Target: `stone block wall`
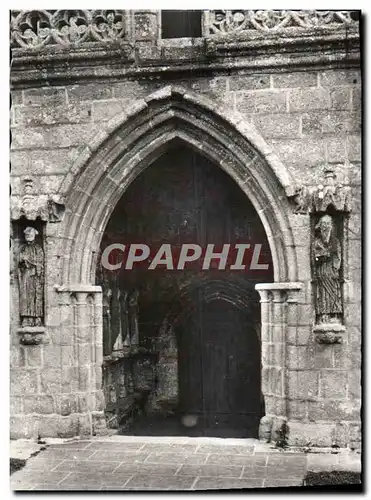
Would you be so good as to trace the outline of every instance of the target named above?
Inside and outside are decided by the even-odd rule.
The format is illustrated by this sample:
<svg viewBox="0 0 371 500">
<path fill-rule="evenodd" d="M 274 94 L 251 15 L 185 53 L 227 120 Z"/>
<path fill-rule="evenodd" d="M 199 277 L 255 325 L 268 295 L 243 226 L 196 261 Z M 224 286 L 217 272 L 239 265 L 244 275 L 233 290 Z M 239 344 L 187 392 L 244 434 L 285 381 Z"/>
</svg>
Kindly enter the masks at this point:
<svg viewBox="0 0 371 500">
<path fill-rule="evenodd" d="M 59 290 L 56 304 L 49 308 L 49 313 L 46 319 L 47 337 L 41 345 L 20 345 L 17 330 L 12 331 L 10 389 L 11 438 L 57 437 L 69 437 L 99 433 L 104 405 L 102 382 L 102 369 L 103 357 L 98 355 L 102 352 L 102 326 L 99 311 L 101 307 L 101 293 L 88 293 L 80 289 Z"/>
<path fill-rule="evenodd" d="M 238 112 L 248 122 L 253 124 L 276 152 L 298 181 L 310 185 L 317 185 L 324 163 L 334 164 L 338 171 L 339 177 L 344 183 L 359 186 L 361 181 L 361 78 L 360 69 L 317 71 L 309 70 L 281 73 L 272 73 L 223 76 L 184 78 L 165 78 L 118 81 L 101 81 L 53 87 L 42 87 L 13 91 L 11 116 L 12 132 L 12 194 L 19 194 L 21 178 L 30 173 L 37 178 L 37 188 L 39 193 L 57 192 L 63 177 L 69 170 L 81 151 L 109 119 L 124 111 L 136 99 L 144 98 L 151 93 L 167 84 L 177 84 L 209 96 L 221 105 Z"/>
<path fill-rule="evenodd" d="M 323 181 L 323 166 L 333 165 L 339 182 L 351 186 L 353 193 L 353 209 L 349 219 L 347 276 L 344 285 L 345 321 L 346 331 L 343 344 L 321 345 L 316 343 L 312 331 L 314 316 L 310 262 L 310 227 L 308 215 L 291 213 L 290 218 L 299 266 L 298 280 L 303 284 L 295 316 L 278 344 L 276 339 L 268 339 L 263 351 L 273 376 L 277 359 L 285 350 L 286 368 L 277 374 L 276 394 L 271 395 L 285 400 L 289 424 L 288 443 L 297 445 L 342 446 L 360 447 L 361 293 L 361 74 L 359 68 L 343 67 L 316 70 L 311 66 L 285 71 L 271 68 L 261 72 L 250 70 L 215 71 L 211 74 L 187 73 L 187 77 L 164 72 L 161 76 L 109 78 L 85 82 L 67 81 L 63 84 L 33 86 L 25 84 L 12 90 L 11 126 L 12 132 L 11 157 L 11 187 L 13 196 L 21 196 L 24 179 L 33 178 L 35 194 L 56 194 L 66 176 L 74 176 L 74 163 L 99 133 L 106 129 L 109 120 L 126 110 L 136 99 L 144 98 L 165 85 L 176 84 L 208 96 L 222 108 L 239 113 L 242 120 L 252 124 L 276 153 L 299 185 L 316 186 Z M 95 347 L 101 332 L 101 325 L 83 324 L 84 315 L 79 320 L 85 336 L 77 339 L 73 332 L 63 328 L 64 300 L 55 302 L 48 311 L 46 320 L 48 343 L 36 346 L 21 346 L 17 335 L 18 321 L 17 280 L 14 273 L 12 284 L 11 372 L 11 428 L 13 437 L 66 436 L 91 432 L 91 416 L 87 408 L 103 408 L 101 373 L 95 373 Z M 58 272 L 47 264 L 46 277 L 47 296 L 56 294 L 54 286 L 60 284 Z M 57 229 L 49 227 L 44 240 L 47 256 L 52 255 L 58 239 Z M 95 381 L 96 389 L 87 393 L 84 385 L 91 376 Z M 79 352 L 71 358 L 80 360 L 78 365 L 70 363 L 70 353 L 75 348 Z M 75 300 L 74 291 L 67 291 L 68 300 Z M 282 393 L 284 377 L 287 391 Z M 99 400 L 98 405 L 91 402 L 92 397 Z"/>
</svg>

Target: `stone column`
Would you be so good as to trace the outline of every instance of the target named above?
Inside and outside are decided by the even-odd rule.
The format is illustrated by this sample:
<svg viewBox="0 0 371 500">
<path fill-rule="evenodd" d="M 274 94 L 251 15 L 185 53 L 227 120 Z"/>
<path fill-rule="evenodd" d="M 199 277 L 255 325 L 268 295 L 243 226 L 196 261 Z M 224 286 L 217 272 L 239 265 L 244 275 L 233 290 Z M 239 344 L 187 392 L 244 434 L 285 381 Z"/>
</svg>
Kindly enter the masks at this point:
<svg viewBox="0 0 371 500">
<path fill-rule="evenodd" d="M 104 414 L 104 400 L 102 378 L 103 348 L 102 290 L 100 286 L 84 285 L 76 285 L 72 286 L 60 286 L 56 288 L 59 298 L 59 305 L 61 313 L 60 324 L 62 338 L 67 341 L 66 345 L 62 345 L 62 359 L 61 392 L 76 395 L 79 403 L 75 409 L 78 416 L 78 427 L 75 434 L 82 435 L 91 435 L 104 434 L 106 430 Z"/>
<path fill-rule="evenodd" d="M 277 441 L 284 438 L 287 413 L 286 400 L 288 396 L 286 356 L 286 337 L 288 326 L 288 310 L 295 295 L 301 288 L 301 284 L 293 282 L 285 283 L 259 284 L 255 287 L 260 295 L 262 332 L 261 336 L 262 348 L 262 390 L 265 403 L 266 415 L 261 419 L 259 431 L 259 438 L 268 441 L 272 440 Z"/>
</svg>

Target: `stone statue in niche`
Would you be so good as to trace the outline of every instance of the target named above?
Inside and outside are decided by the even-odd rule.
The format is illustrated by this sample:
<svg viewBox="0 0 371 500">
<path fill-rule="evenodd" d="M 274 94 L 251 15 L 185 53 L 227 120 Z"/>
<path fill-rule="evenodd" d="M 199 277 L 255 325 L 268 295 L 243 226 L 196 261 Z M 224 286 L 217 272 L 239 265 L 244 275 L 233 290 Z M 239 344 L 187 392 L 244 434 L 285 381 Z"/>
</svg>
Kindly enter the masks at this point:
<svg viewBox="0 0 371 500">
<path fill-rule="evenodd" d="M 315 303 L 317 322 L 319 324 L 341 323 L 342 313 L 343 315 L 341 281 L 341 267 L 342 259 L 341 244 L 336 234 L 336 226 L 333 216 L 327 214 L 321 216 L 315 227 L 316 234 L 313 243 L 313 258 L 315 289 Z"/>
<path fill-rule="evenodd" d="M 19 266 L 20 307 L 21 327 L 35 327 L 42 326 L 44 314 L 44 253 L 42 247 L 34 241 L 38 231 L 33 227 L 27 227 L 24 231 L 25 239 L 26 243 L 22 246 L 20 250 L 18 268 Z"/>
<path fill-rule="evenodd" d="M 131 295 L 129 299 L 129 305 L 128 303 L 129 313 L 130 334 L 131 340 L 131 346 L 135 346 L 139 345 L 139 336 L 138 315 L 138 311 L 139 307 L 138 303 L 139 293 L 136 289 Z"/>
<path fill-rule="evenodd" d="M 120 303 L 121 330 L 122 338 L 124 347 L 130 347 L 130 336 L 128 316 L 128 292 L 124 290 L 121 290 Z"/>
</svg>

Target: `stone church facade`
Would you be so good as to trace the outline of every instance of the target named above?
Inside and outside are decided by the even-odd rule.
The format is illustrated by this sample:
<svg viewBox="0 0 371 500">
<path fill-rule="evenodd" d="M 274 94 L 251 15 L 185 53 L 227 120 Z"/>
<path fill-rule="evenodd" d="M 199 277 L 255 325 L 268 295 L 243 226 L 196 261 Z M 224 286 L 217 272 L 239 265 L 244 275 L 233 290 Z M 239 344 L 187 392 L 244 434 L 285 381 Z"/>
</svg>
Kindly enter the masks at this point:
<svg viewBox="0 0 371 500">
<path fill-rule="evenodd" d="M 361 89 L 359 12 L 344 11 L 199 11 L 178 22 L 160 11 L 11 11 L 11 68 L 11 323 L 10 327 L 11 397 L 11 438 L 66 437 L 104 434 L 119 425 L 140 394 L 149 394 L 152 410 L 173 402 L 187 384 L 178 365 L 183 347 L 171 327 L 167 307 L 153 306 L 157 318 L 141 309 L 142 291 L 113 284 L 100 268 L 102 241 L 115 241 L 120 202 L 128 213 L 130 189 L 145 204 L 153 185 L 163 197 L 164 186 L 174 186 L 163 174 L 158 183 L 137 183 L 169 154 L 174 165 L 171 175 L 177 176 L 177 150 L 213 165 L 210 172 L 230 177 L 241 198 L 251 205 L 252 237 L 259 226 L 272 261 L 272 274 L 246 285 L 222 277 L 199 286 L 208 303 L 214 299 L 245 311 L 256 301 L 255 326 L 256 395 L 261 400 L 254 414 L 259 421 L 251 436 L 295 446 L 342 447 L 359 448 L 361 440 Z M 182 281 L 178 303 L 183 307 L 192 295 Z M 211 173 L 201 186 L 215 185 Z M 240 388 L 239 400 L 251 398 Z M 151 330 L 151 343 L 143 337 L 146 330 Z M 128 219 L 135 222 L 137 208 Z"/>
</svg>

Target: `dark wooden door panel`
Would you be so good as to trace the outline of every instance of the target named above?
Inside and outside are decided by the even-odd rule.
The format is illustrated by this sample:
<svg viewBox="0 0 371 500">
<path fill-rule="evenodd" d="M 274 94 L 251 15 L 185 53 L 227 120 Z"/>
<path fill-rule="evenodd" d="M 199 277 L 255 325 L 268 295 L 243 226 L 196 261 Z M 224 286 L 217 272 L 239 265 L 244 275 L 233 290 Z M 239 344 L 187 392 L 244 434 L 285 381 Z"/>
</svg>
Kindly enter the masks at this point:
<svg viewBox="0 0 371 500">
<path fill-rule="evenodd" d="M 197 306 L 197 312 L 184 326 L 182 338 L 179 346 L 180 372 L 180 391 L 182 396 L 182 412 L 198 414 L 201 418 L 200 423 L 207 435 L 207 429 L 230 428 L 240 428 L 248 425 L 248 419 L 260 414 L 260 348 L 252 323 L 247 314 L 232 304 L 223 300 L 205 301 L 201 289 Z"/>
</svg>

